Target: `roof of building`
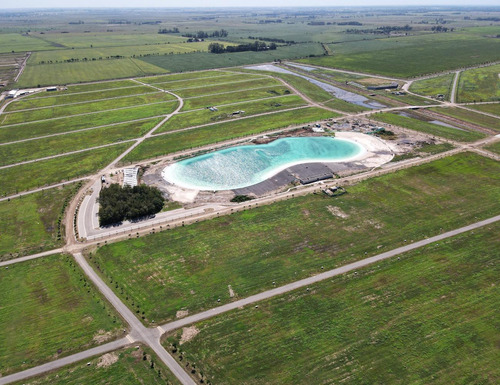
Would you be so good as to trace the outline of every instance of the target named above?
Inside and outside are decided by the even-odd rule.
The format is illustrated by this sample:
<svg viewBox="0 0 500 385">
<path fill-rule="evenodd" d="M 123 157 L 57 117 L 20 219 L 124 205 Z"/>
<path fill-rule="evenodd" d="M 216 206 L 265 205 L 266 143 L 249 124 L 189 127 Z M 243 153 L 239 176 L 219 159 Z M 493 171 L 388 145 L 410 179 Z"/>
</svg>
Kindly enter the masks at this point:
<svg viewBox="0 0 500 385">
<path fill-rule="evenodd" d="M 127 168 L 123 170 L 124 175 L 123 184 L 125 186 L 127 185 L 132 187 L 137 186 L 138 182 L 137 177 L 139 168 Z"/>
</svg>

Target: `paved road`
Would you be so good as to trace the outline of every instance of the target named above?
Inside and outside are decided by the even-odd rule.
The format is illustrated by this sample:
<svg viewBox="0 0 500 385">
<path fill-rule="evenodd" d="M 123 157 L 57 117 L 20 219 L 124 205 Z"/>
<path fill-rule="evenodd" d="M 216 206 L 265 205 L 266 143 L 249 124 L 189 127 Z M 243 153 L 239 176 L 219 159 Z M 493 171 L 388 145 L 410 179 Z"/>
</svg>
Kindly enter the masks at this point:
<svg viewBox="0 0 500 385">
<path fill-rule="evenodd" d="M 54 249 L 47 251 L 23 257 L 15 258 L 15 259 L 2 262 L 0 262 L 0 267 L 8 266 L 17 263 L 35 259 L 51 255 L 62 253 L 64 252 L 64 248 L 57 248 L 59 249 Z"/>
<path fill-rule="evenodd" d="M 0 377 L 0 385 L 8 384 L 17 381 L 21 381 L 34 376 L 54 370 L 58 369 L 67 365 L 77 362 L 121 348 L 130 344 L 130 340 L 123 338 L 79 353 L 78 353 L 53 361 L 47 363 L 27 370 L 2 377 Z"/>
<path fill-rule="evenodd" d="M 362 268 L 372 264 L 416 249 L 484 226 L 500 221 L 500 215 L 457 229 L 426 239 L 409 244 L 353 263 L 304 279 L 279 287 L 227 304 L 181 319 L 160 326 L 164 332 L 172 331 L 199 321 L 204 320 L 229 311 L 283 294 L 301 288 L 317 283 L 324 280 Z"/>
</svg>

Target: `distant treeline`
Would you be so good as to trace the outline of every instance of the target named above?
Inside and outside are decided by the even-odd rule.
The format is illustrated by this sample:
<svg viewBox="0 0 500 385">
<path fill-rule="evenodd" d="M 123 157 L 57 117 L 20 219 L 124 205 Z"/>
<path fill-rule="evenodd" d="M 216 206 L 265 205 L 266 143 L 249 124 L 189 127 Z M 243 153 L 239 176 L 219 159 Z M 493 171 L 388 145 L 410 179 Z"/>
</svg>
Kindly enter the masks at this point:
<svg viewBox="0 0 500 385">
<path fill-rule="evenodd" d="M 399 32 L 404 32 L 411 31 L 412 27 L 408 25 L 404 25 L 406 26 L 385 26 L 379 27 L 375 29 L 347 29 L 346 31 L 347 33 L 358 34 L 389 34 L 394 31 Z"/>
<path fill-rule="evenodd" d="M 208 47 L 209 52 L 218 54 L 221 53 L 226 53 L 250 51 L 256 51 L 275 50 L 278 46 L 274 43 L 268 44 L 264 42 L 260 41 L 256 41 L 252 43 L 234 46 L 230 46 L 224 47 L 224 45 L 219 43 L 210 43 Z"/>
<path fill-rule="evenodd" d="M 176 27 L 175 27 L 171 29 L 163 28 L 162 30 L 161 28 L 159 29 L 158 34 L 165 34 L 176 33 L 180 33 L 179 29 Z"/>
<path fill-rule="evenodd" d="M 308 22 L 308 25 L 314 26 L 333 25 L 338 25 L 343 26 L 347 25 L 354 26 L 359 26 L 364 25 L 361 23 L 356 21 L 340 22 L 333 22 L 315 21 L 310 21 L 312 22 Z"/>
<path fill-rule="evenodd" d="M 183 34 L 182 36 L 184 37 L 202 39 L 216 37 L 216 38 L 221 37 L 227 37 L 229 32 L 223 29 L 222 29 L 212 32 L 213 33 L 208 33 L 203 31 L 199 31 L 193 34 L 187 33 Z"/>
<path fill-rule="evenodd" d="M 444 27 L 440 25 L 436 26 L 434 26 L 430 29 L 434 32 L 449 32 L 447 31 L 453 32 L 454 30 L 454 28 L 450 28 Z"/>
<path fill-rule="evenodd" d="M 164 199 L 160 190 L 155 187 L 140 185 L 132 187 L 128 186 L 122 187 L 117 184 L 111 184 L 108 188 L 104 188 L 100 191 L 99 198 L 99 203 L 100 207 L 98 212 L 100 225 L 104 226 L 122 222 L 124 220 L 132 220 L 155 214 L 163 209 Z"/>
<path fill-rule="evenodd" d="M 278 43 L 291 44 L 296 44 L 296 42 L 292 40 L 287 40 L 276 38 L 262 37 L 258 37 L 248 36 L 248 39 L 265 41 Z"/>
</svg>

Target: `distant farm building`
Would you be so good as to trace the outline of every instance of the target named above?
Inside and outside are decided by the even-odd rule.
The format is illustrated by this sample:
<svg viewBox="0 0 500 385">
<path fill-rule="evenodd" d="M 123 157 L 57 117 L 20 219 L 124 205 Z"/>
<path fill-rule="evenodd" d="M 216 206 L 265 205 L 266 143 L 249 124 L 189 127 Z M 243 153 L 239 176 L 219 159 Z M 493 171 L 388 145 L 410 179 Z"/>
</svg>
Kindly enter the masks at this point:
<svg viewBox="0 0 500 385">
<path fill-rule="evenodd" d="M 137 168 L 127 168 L 123 170 L 124 176 L 123 182 L 123 186 L 128 186 L 132 187 L 137 186 L 138 182 L 138 173 L 139 169 Z"/>
<path fill-rule="evenodd" d="M 400 85 L 396 82 L 392 82 L 392 83 L 384 85 L 372 86 L 368 86 L 367 89 L 370 90 L 376 90 L 393 89 L 397 89 L 399 86 Z"/>
<path fill-rule="evenodd" d="M 45 90 L 49 92 L 57 91 L 59 89 L 56 87 L 49 87 Z"/>
</svg>

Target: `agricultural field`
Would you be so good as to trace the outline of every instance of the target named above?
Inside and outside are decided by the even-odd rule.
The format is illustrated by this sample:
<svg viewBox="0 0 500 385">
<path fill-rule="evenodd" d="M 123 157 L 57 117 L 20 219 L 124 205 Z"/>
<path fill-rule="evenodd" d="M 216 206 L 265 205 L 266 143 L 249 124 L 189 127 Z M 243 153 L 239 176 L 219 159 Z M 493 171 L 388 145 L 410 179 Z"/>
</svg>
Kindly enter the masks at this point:
<svg viewBox="0 0 500 385">
<path fill-rule="evenodd" d="M 13 33 L 5 33 L 0 35 L 0 53 L 11 53 L 31 51 L 46 50 L 52 50 L 55 48 L 52 44 L 25 34 Z"/>
<path fill-rule="evenodd" d="M 8 201 L 6 200 L 0 202 L 0 234 L 0 261 L 8 260 L 21 256 L 33 254 L 63 246 L 63 239 L 64 229 L 61 221 L 66 207 L 69 201 L 81 186 L 78 182 L 58 188 L 49 189 Z"/>
<path fill-rule="evenodd" d="M 191 326 L 193 338 L 181 341 L 182 330 L 168 337 L 163 345 L 172 351 L 173 343 L 182 352 L 184 359 L 203 371 L 209 380 L 219 384 L 237 384 L 269 383 L 276 384 L 309 383 L 380 383 L 389 384 L 412 383 L 440 384 L 457 383 L 493 383 L 499 377 L 497 335 L 498 276 L 500 272 L 496 257 L 500 244 L 498 236 L 500 229 L 498 224 L 452 238 L 400 256 L 397 260 L 393 259 L 313 285 L 310 290 L 302 289 L 259 303 L 258 308 L 249 306 Z"/>
<path fill-rule="evenodd" d="M 430 97 L 435 97 L 438 95 L 444 95 L 443 99 L 449 101 L 450 97 L 451 89 L 455 75 L 456 74 L 451 73 L 444 75 L 438 76 L 416 81 L 412 83 L 410 87 L 410 91 L 418 94 Z"/>
<path fill-rule="evenodd" d="M 469 30 L 457 31 L 451 33 L 431 34 L 401 37 L 394 39 L 384 39 L 350 42 L 330 46 L 334 56 L 325 56 L 297 60 L 301 63 L 368 73 L 405 78 L 434 73 L 500 60 L 500 40 L 475 34 L 473 29 Z M 460 43 L 460 50 L 456 45 Z M 462 54 L 467 51 L 467 55 Z"/>
<path fill-rule="evenodd" d="M 48 383 L 55 385 L 98 384 L 104 383 L 111 385 L 129 385 L 141 383 L 150 384 L 173 385 L 179 385 L 179 382 L 151 350 L 141 345 L 135 346 L 108 353 L 90 360 L 69 366 L 46 375 L 27 380 L 22 381 L 22 384 L 31 385 L 47 384 Z M 86 364 L 90 361 L 90 365 Z"/>
<path fill-rule="evenodd" d="M 330 269 L 421 239 L 489 217 L 499 210 L 499 162 L 471 153 L 463 153 L 426 164 L 368 180 L 347 188 L 349 193 L 337 198 L 329 198 L 324 195 L 309 195 L 160 233 L 104 246 L 88 257 L 106 279 L 112 279 L 118 287 L 115 292 L 128 304 L 135 303 L 145 313 L 145 322 L 175 319 L 176 312 L 182 310 L 193 313 L 216 306 L 219 298 L 224 303 L 272 288 L 272 281 L 278 286 Z M 228 285 L 232 287 L 236 297 L 229 296 Z"/>
<path fill-rule="evenodd" d="M 500 101 L 500 64 L 468 70 L 461 73 L 458 86 L 458 92 L 457 96 L 458 102 L 475 102 L 496 101 Z"/>
<path fill-rule="evenodd" d="M 9 195 L 24 191 L 42 187 L 61 182 L 67 181 L 92 174 L 103 168 L 129 147 L 130 143 L 123 143 L 102 148 L 54 158 L 5 168 L 0 168 L 0 178 L 3 182 L 0 188 L 0 195 Z"/>
<path fill-rule="evenodd" d="M 500 103 L 495 103 L 493 104 L 473 105 L 468 105 L 468 108 L 496 115 L 500 117 Z"/>
<path fill-rule="evenodd" d="M 70 256 L 56 255 L 15 264 L 0 270 L 0 290 L 2 294 L 2 311 L 0 315 L 0 354 L 0 372 L 1 376 L 35 366 L 58 357 L 66 356 L 86 348 L 98 345 L 116 338 L 118 333 L 122 334 L 123 325 L 121 320 L 112 308 L 99 295 Z"/>
<path fill-rule="evenodd" d="M 450 117 L 457 118 L 465 122 L 469 122 L 482 127 L 494 130 L 500 132 L 500 117 L 496 118 L 486 115 L 472 111 L 461 108 L 431 108 L 431 110 Z"/>
<path fill-rule="evenodd" d="M 147 139 L 131 152 L 123 158 L 122 163 L 127 164 L 156 157 L 223 141 L 260 133 L 268 131 L 322 120 L 339 116 L 336 114 L 326 110 L 314 107 L 307 107 L 296 110 L 278 112 L 267 115 L 237 119 L 229 122 L 219 123 L 183 131 L 153 136 Z"/>
<path fill-rule="evenodd" d="M 457 141 L 468 142 L 475 141 L 484 137 L 485 135 L 476 131 L 466 131 L 465 129 L 455 128 L 435 124 L 409 116 L 403 116 L 392 113 L 378 113 L 370 116 L 375 120 L 394 125 L 430 134 Z"/>
</svg>

